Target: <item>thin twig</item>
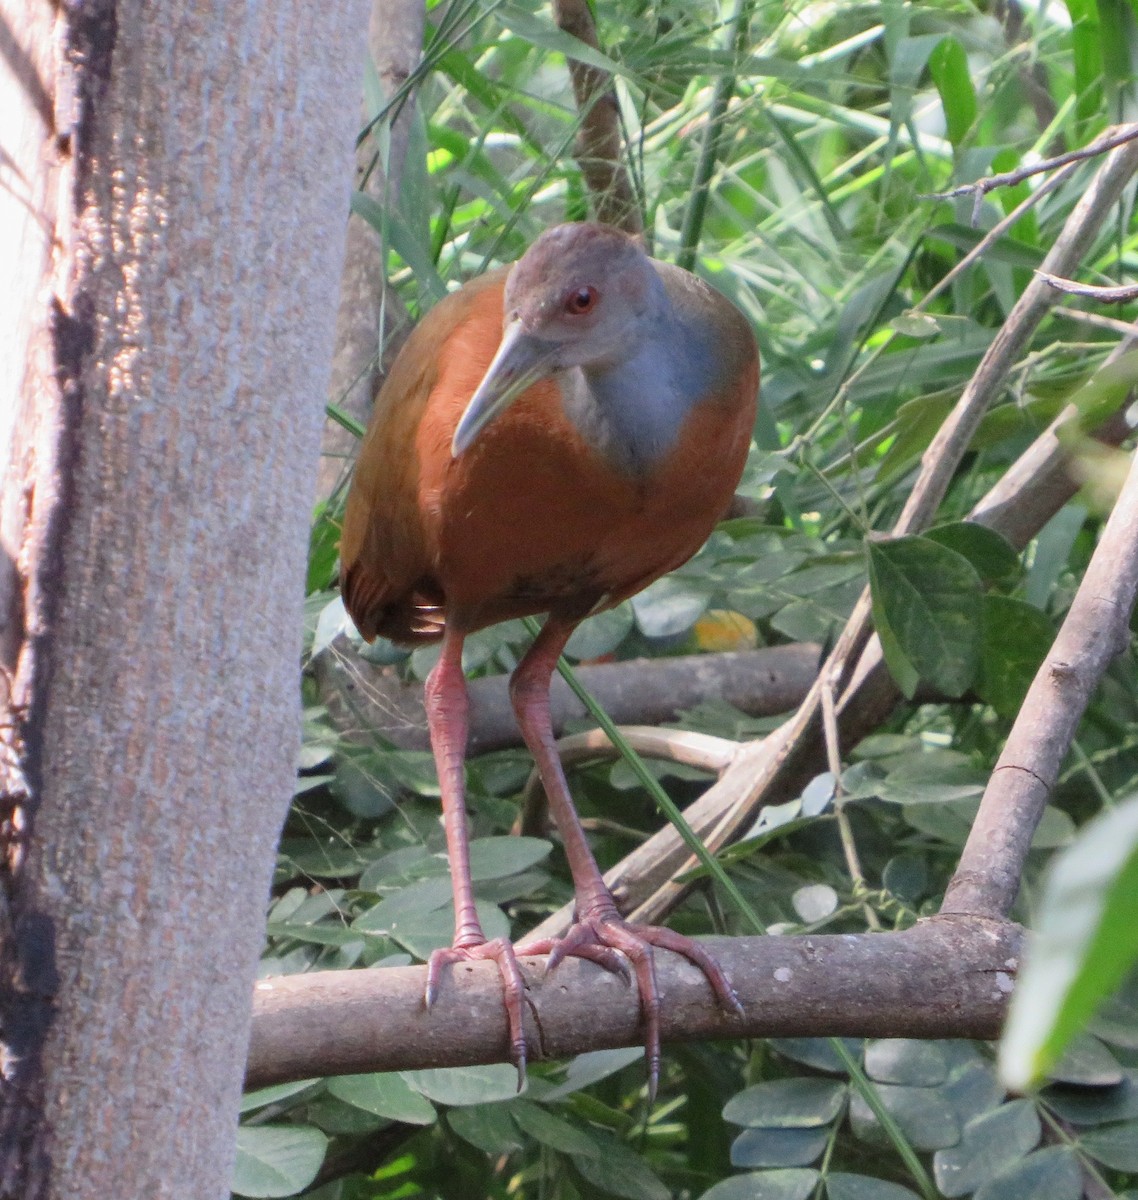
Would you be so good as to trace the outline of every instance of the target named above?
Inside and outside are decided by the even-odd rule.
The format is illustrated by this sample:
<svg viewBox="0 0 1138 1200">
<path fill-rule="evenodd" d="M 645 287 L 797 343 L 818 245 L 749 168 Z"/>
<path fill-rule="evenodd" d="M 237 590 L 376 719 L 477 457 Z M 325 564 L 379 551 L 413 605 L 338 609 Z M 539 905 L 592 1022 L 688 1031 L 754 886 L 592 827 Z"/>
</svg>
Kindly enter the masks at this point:
<svg viewBox="0 0 1138 1200">
<path fill-rule="evenodd" d="M 1056 306 L 1053 310 L 1054 314 L 1068 319 L 1085 323 L 1130 338 L 1138 336 L 1138 323 L 1126 322 L 1094 312 L 1090 312 L 1064 306 Z"/>
<path fill-rule="evenodd" d="M 1138 122 L 1111 128 L 1095 141 L 1083 147 L 1016 170 L 985 177 L 942 193 L 935 193 L 929 198 L 945 200 L 968 196 L 974 196 L 972 223 L 975 224 L 983 198 L 998 187 L 1013 186 L 1036 174 L 1086 160 L 1110 151 L 1138 137 Z"/>
<path fill-rule="evenodd" d="M 1138 285 L 1102 286 L 1083 284 L 1040 270 L 1035 273 L 1049 286 L 1061 292 L 1094 300 L 1100 303 L 1125 303 L 1138 299 Z"/>
<path fill-rule="evenodd" d="M 682 730 L 664 729 L 653 726 L 621 726 L 619 730 L 629 746 L 642 757 L 660 759 L 692 767 L 719 775 L 729 766 L 740 744 L 729 739 Z M 594 729 L 558 739 L 557 748 L 563 767 L 621 758 L 620 752 L 602 730 Z M 544 836 L 547 828 L 547 808 L 545 794 L 539 772 L 535 769 L 531 773 L 523 792 L 517 831 L 524 835 Z"/>
<path fill-rule="evenodd" d="M 823 676 L 821 695 L 822 727 L 829 771 L 834 781 L 833 804 L 841 845 L 855 896 L 863 895 L 866 890 L 866 883 L 853 833 L 845 807 L 845 794 L 842 782 L 841 748 L 835 700 L 836 681 L 831 671 Z M 867 925 L 871 930 L 879 931 L 881 927 L 876 912 L 868 902 L 863 902 L 863 910 Z"/>
</svg>

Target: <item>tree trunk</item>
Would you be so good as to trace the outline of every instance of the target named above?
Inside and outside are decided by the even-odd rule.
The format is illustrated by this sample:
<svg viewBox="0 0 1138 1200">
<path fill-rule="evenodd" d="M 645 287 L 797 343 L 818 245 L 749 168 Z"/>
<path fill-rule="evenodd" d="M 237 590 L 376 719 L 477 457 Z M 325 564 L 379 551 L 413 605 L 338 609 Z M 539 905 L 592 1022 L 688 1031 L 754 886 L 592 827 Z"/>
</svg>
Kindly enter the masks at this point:
<svg viewBox="0 0 1138 1200">
<path fill-rule="evenodd" d="M 0 16 L 0 88 L 10 175 L 0 193 L 0 262 L 16 264 L 15 386 L 1 424 L 0 687 L 3 785 L 0 909 L 0 1197 L 222 1197 L 228 1194 L 253 982 L 277 834 L 289 800 L 298 735 L 297 673 L 305 544 L 331 348 L 364 45 L 366 3 L 328 7 L 287 0 L 272 5 L 195 0 L 179 5 L 107 0 L 64 6 L 18 0 Z"/>
</svg>

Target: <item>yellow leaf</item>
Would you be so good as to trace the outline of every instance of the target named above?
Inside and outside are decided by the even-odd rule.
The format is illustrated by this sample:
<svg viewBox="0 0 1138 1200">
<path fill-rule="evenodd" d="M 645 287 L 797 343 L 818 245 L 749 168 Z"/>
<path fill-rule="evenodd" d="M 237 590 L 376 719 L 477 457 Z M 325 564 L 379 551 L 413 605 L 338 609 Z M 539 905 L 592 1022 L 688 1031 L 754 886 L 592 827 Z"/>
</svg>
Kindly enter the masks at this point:
<svg viewBox="0 0 1138 1200">
<path fill-rule="evenodd" d="M 696 623 L 694 629 L 696 646 L 701 650 L 717 652 L 750 649 L 757 644 L 757 630 L 755 624 L 745 616 L 735 611 L 711 609 L 707 611 Z"/>
</svg>

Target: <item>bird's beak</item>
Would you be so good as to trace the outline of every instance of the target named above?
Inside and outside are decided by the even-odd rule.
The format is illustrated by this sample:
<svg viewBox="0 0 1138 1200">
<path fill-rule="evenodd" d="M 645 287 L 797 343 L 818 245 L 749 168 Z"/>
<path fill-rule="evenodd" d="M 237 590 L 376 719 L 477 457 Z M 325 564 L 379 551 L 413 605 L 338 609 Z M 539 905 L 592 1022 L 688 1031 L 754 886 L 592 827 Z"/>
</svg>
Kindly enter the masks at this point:
<svg viewBox="0 0 1138 1200">
<path fill-rule="evenodd" d="M 469 448 L 485 427 L 499 415 L 527 388 L 550 373 L 558 346 L 525 333 L 522 321 L 516 317 L 506 326 L 500 345 L 483 378 L 468 404 L 455 430 L 451 447 L 452 458 L 456 458 Z"/>
</svg>

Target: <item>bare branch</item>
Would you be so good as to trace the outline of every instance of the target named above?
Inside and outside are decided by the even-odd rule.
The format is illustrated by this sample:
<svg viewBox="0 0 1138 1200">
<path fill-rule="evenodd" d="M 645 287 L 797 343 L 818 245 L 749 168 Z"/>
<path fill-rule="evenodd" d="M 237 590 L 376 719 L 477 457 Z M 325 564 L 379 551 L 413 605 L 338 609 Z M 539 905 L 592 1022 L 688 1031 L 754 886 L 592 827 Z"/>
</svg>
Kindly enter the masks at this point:
<svg viewBox="0 0 1138 1200">
<path fill-rule="evenodd" d="M 763 1036 L 888 1036 L 993 1038 L 998 1033 L 1020 956 L 1020 929 L 1011 923 L 937 917 L 902 933 L 705 939 L 705 943 L 728 973 L 746 1010 L 743 1018 L 726 1015 L 714 1002 L 703 975 L 683 959 L 664 951 L 656 954 L 664 1041 Z M 429 1012 L 423 1006 L 425 967 L 322 972 L 262 980 L 255 987 L 253 1032 L 245 1085 L 255 1087 L 316 1076 L 504 1061 L 508 1048 L 499 974 L 493 963 L 472 963 L 446 973 L 440 997 Z M 642 1037 L 637 993 L 617 977 L 582 959 L 567 959 L 545 978 L 542 959 L 520 959 L 527 986 L 526 1032 L 532 1059 L 568 1057 L 588 1050 L 638 1044 Z"/>
<path fill-rule="evenodd" d="M 665 723 L 704 700 L 719 699 L 752 716 L 769 716 L 788 711 L 801 701 L 816 676 L 821 650 L 816 644 L 800 644 L 756 650 L 630 661 L 577 667 L 578 677 L 618 724 Z M 403 749 L 428 749 L 429 741 L 420 684 L 407 684 L 360 658 L 345 642 L 338 642 L 332 650 L 318 657 L 314 667 L 321 695 L 339 731 L 374 731 Z M 471 724 L 470 754 L 521 744 L 504 676 L 470 680 Z M 570 721 L 588 715 L 566 684 L 556 675 L 551 690 L 554 731 L 560 733 Z"/>
<path fill-rule="evenodd" d="M 667 760 L 719 774 L 728 767 L 739 749 L 740 743 L 724 738 L 682 730 L 664 729 L 651 726 L 623 726 L 620 731 L 630 746 L 641 756 Z M 564 768 L 586 762 L 605 761 L 620 757 L 620 752 L 602 730 L 596 729 L 558 739 L 557 750 Z M 524 789 L 517 831 L 523 835 L 544 836 L 549 828 L 546 796 L 539 772 L 535 768 L 531 773 Z"/>
<path fill-rule="evenodd" d="M 637 235 L 643 231 L 641 208 L 624 163 L 624 141 L 621 130 L 619 104 L 611 74 L 596 67 L 569 57 L 568 66 L 581 121 L 575 155 L 592 195 L 598 220 Z M 600 48 L 593 16 L 587 0 L 553 0 L 553 14 L 558 27 L 594 49 Z"/>
<path fill-rule="evenodd" d="M 1103 303 L 1126 303 L 1138 298 L 1138 285 L 1102 286 L 1083 284 L 1039 270 L 1035 273 L 1047 284 L 1058 291 L 1094 300 Z"/>
<path fill-rule="evenodd" d="M 974 196 L 973 224 L 975 224 L 983 198 L 992 191 L 1000 187 L 1015 185 L 1034 175 L 1082 161 L 1110 151 L 1127 143 L 1138 137 L 1138 123 L 1110 128 L 1099 138 L 1083 147 L 1016 170 L 982 178 L 972 183 L 966 184 L 942 193 L 935 193 L 931 198 L 944 200 L 967 196 Z"/>
<path fill-rule="evenodd" d="M 1138 589 L 1138 457 L 1134 458 L 1125 484 L 1059 634 L 1030 689 L 990 779 L 965 850 L 944 901 L 944 912 L 996 916 L 1007 915 L 1015 899 L 1030 843 L 1086 705 L 1109 663 L 1129 644 L 1128 623 Z"/>
</svg>

